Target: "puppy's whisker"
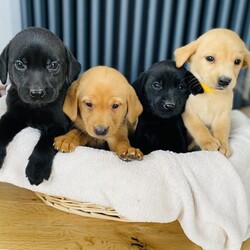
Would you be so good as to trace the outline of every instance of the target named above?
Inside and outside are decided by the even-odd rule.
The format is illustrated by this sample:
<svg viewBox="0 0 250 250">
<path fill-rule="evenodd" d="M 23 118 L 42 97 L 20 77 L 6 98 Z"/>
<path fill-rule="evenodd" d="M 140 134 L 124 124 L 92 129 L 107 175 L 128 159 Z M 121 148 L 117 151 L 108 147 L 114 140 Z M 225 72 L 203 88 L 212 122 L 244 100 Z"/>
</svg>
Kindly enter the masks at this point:
<svg viewBox="0 0 250 250">
<path fill-rule="evenodd" d="M 193 78 L 187 82 L 190 83 L 188 84 L 195 83 L 199 84 L 199 82 L 196 78 Z"/>
<path fill-rule="evenodd" d="M 195 76 L 191 75 L 187 76 L 185 76 L 184 79 L 186 81 L 198 81 L 198 80 Z"/>
<path fill-rule="evenodd" d="M 78 137 L 86 137 L 84 136 L 88 135 L 86 131 L 82 129 L 80 129 L 76 126 L 72 126 L 74 127 L 71 129 L 76 129 L 76 133 L 80 136 Z"/>
<path fill-rule="evenodd" d="M 200 82 L 196 79 L 193 79 L 188 82 L 189 85 L 193 85 L 194 87 L 199 86 L 200 86 Z"/>
<path fill-rule="evenodd" d="M 81 137 L 87 137 L 85 136 L 89 134 L 85 131 L 79 131 L 80 138 Z"/>
<path fill-rule="evenodd" d="M 189 82 L 188 85 L 190 85 L 194 87 L 201 86 L 200 83 L 195 81 L 196 82 Z"/>
<path fill-rule="evenodd" d="M 190 74 L 190 75 L 184 77 L 184 79 L 192 78 L 195 79 L 195 77 L 194 76 Z"/>
<path fill-rule="evenodd" d="M 200 84 L 196 84 L 196 85 L 192 87 L 197 88 L 198 88 L 198 92 L 199 91 L 203 90 L 204 92 L 204 90 Z"/>
<path fill-rule="evenodd" d="M 151 112 L 151 110 L 150 105 L 145 105 L 143 109 L 144 109 L 145 112 Z"/>
<path fill-rule="evenodd" d="M 10 104 L 15 104 L 20 98 L 19 99 L 18 95 L 13 95 L 11 99 L 9 101 Z"/>
</svg>

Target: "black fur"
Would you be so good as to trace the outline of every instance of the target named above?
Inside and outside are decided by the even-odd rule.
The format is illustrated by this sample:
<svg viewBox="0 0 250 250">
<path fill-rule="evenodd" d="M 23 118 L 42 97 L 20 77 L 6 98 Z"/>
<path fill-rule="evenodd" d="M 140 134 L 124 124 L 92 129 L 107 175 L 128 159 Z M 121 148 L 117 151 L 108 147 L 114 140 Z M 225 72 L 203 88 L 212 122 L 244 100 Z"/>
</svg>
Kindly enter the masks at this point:
<svg viewBox="0 0 250 250">
<path fill-rule="evenodd" d="M 0 168 L 2 167 L 6 154 L 6 147 L 8 144 L 18 132 L 28 126 L 39 129 L 41 133 L 40 138 L 29 158 L 28 164 L 26 168 L 26 175 L 31 184 L 39 185 L 44 179 L 48 179 L 50 175 L 53 159 L 56 151 L 53 147 L 54 137 L 65 133 L 69 127 L 69 122 L 62 110 L 63 103 L 67 89 L 72 81 L 76 78 L 81 69 L 81 64 L 77 61 L 59 38 L 48 30 L 41 28 L 28 28 L 17 34 L 9 43 L 3 51 L 0 57 L 1 68 L 0 73 L 0 78 L 3 83 L 6 82 L 8 72 L 11 84 L 7 97 L 7 112 L 0 118 Z"/>
<path fill-rule="evenodd" d="M 199 93 L 203 93 L 202 87 L 198 81 L 189 71 L 182 67 L 181 68 L 177 68 L 174 61 L 163 61 L 154 64 L 146 71 L 142 73 L 136 81 L 132 84 L 143 106 L 143 113 L 140 115 L 134 136 L 131 141 L 134 146 L 140 148 L 145 155 L 155 150 L 169 150 L 180 153 L 181 152 L 187 152 L 188 143 L 187 140 L 187 133 L 181 115 L 185 108 L 186 101 L 190 93 L 195 95 Z"/>
</svg>

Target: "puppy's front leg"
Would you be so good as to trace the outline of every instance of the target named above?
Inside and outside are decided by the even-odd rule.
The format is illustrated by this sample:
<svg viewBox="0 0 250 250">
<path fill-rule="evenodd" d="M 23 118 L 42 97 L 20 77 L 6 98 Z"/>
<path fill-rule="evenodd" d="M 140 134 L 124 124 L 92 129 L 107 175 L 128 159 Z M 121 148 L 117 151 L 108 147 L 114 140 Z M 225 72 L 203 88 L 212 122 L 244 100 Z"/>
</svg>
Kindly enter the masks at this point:
<svg viewBox="0 0 250 250">
<path fill-rule="evenodd" d="M 86 145 L 88 140 L 87 139 L 87 134 L 82 133 L 82 132 L 77 129 L 72 129 L 67 133 L 63 135 L 59 136 L 54 139 L 54 146 L 58 151 L 65 152 L 70 152 L 74 151 L 77 146 L 82 145 Z"/>
<path fill-rule="evenodd" d="M 12 115 L 7 112 L 1 117 L 0 122 L 0 168 L 1 168 L 5 158 L 6 154 L 6 148 L 9 143 L 19 131 L 20 131 L 27 126 L 23 123 L 15 119 Z"/>
<path fill-rule="evenodd" d="M 229 139 L 230 128 L 231 118 L 230 120 L 231 116 L 230 113 L 226 112 L 227 113 L 223 113 L 220 117 L 216 118 L 213 124 L 212 125 L 212 129 L 214 137 L 218 139 L 220 141 L 221 145 L 219 148 L 219 152 L 220 152 L 227 157 L 230 157 L 232 153 L 230 147 L 228 139 Z"/>
<path fill-rule="evenodd" d="M 213 151 L 218 150 L 221 145 L 219 140 L 212 136 L 209 130 L 197 116 L 188 112 L 184 112 L 182 115 L 183 120 L 186 127 L 191 135 L 194 139 L 197 144 L 201 149 L 206 150 Z"/>
<path fill-rule="evenodd" d="M 50 176 L 52 167 L 53 159 L 57 151 L 54 149 L 53 144 L 54 138 L 56 135 L 65 133 L 65 130 L 61 129 L 61 130 L 57 129 L 59 130 L 49 131 L 41 131 L 41 136 L 38 142 L 33 150 L 32 154 L 30 155 L 28 164 L 26 168 L 26 175 L 28 179 L 31 184 L 39 185 L 44 179 L 48 180 Z"/>
<path fill-rule="evenodd" d="M 123 133 L 119 133 L 119 134 L 112 137 L 108 139 L 108 145 L 111 151 L 116 152 L 116 153 L 119 157 L 121 159 L 125 161 L 138 160 L 142 160 L 143 158 L 143 153 L 137 148 L 131 147 L 128 139 L 126 135 L 126 131 L 123 131 Z"/>
</svg>

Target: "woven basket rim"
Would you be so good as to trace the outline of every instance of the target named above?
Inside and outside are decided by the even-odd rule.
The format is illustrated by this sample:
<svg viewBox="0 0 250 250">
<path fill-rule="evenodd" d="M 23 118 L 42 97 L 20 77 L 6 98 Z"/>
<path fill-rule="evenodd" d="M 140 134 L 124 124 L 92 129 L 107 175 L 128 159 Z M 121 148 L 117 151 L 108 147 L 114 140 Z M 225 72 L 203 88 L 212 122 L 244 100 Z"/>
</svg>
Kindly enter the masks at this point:
<svg viewBox="0 0 250 250">
<path fill-rule="evenodd" d="M 47 205 L 65 212 L 74 214 L 87 217 L 94 218 L 102 219 L 119 221 L 124 222 L 129 222 L 129 220 L 117 213 L 116 210 L 110 207 L 107 207 L 89 202 L 77 201 L 69 198 L 56 196 L 38 192 L 34 192 L 38 198 L 39 198 Z"/>
</svg>

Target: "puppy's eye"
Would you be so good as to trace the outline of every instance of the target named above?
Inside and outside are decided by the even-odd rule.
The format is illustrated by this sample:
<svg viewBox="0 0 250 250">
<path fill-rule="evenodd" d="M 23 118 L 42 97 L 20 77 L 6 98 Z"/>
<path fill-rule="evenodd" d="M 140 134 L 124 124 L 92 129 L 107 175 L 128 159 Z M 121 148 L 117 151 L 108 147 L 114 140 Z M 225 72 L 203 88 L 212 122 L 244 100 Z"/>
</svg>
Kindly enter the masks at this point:
<svg viewBox="0 0 250 250">
<path fill-rule="evenodd" d="M 206 60 L 209 62 L 214 62 L 215 60 L 216 59 L 212 56 L 206 56 Z"/>
<path fill-rule="evenodd" d="M 185 90 L 186 88 L 187 87 L 183 84 L 179 84 L 177 88 L 177 89 L 181 91 L 181 90 Z"/>
<path fill-rule="evenodd" d="M 155 90 L 161 90 L 162 88 L 162 86 L 160 82 L 154 82 L 153 81 L 152 86 Z"/>
<path fill-rule="evenodd" d="M 22 61 L 18 60 L 16 60 L 15 63 L 15 67 L 19 70 L 24 71 L 27 67 Z"/>
<path fill-rule="evenodd" d="M 48 70 L 55 71 L 58 69 L 59 65 L 60 64 L 56 61 L 51 62 L 48 66 L 47 65 Z"/>
<path fill-rule="evenodd" d="M 93 108 L 93 104 L 90 102 L 85 102 L 85 106 L 89 109 L 92 109 Z"/>
<path fill-rule="evenodd" d="M 113 111 L 114 110 L 117 109 L 120 105 L 118 103 L 114 103 L 112 106 Z"/>
<path fill-rule="evenodd" d="M 234 62 L 235 65 L 240 65 L 241 64 L 241 60 L 240 59 L 236 59 Z"/>
</svg>

